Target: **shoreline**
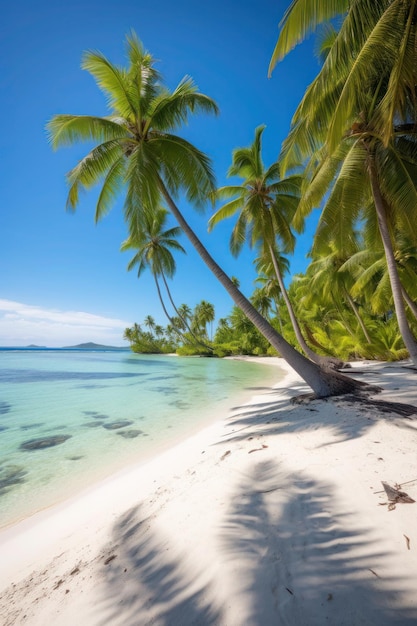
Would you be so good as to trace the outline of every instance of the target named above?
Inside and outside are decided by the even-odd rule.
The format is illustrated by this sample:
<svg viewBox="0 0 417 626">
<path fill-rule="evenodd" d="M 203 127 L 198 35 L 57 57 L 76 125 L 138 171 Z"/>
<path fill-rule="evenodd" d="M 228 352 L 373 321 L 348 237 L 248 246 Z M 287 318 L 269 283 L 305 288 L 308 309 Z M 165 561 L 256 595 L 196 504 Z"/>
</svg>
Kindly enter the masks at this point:
<svg viewBox="0 0 417 626">
<path fill-rule="evenodd" d="M 277 378 L 273 368 L 244 363 L 235 365 L 225 362 L 221 371 L 227 370 L 232 377 L 229 383 L 225 382 L 224 388 L 214 385 L 208 368 L 201 366 L 207 378 L 206 390 L 202 389 L 201 397 L 193 391 L 193 380 L 189 382 L 190 400 L 185 385 L 184 368 L 179 368 L 180 378 L 162 383 L 161 401 L 146 387 L 140 394 L 146 398 L 138 403 L 129 387 L 122 399 L 115 387 L 114 398 L 101 399 L 87 393 L 74 408 L 68 396 L 64 411 L 60 411 L 59 403 L 46 394 L 45 401 L 49 410 L 41 422 L 39 431 L 27 429 L 27 439 L 42 437 L 52 433 L 69 435 L 66 445 L 51 448 L 45 452 L 35 452 L 34 456 L 15 447 L 22 443 L 23 436 L 18 437 L 26 426 L 20 422 L 1 439 L 4 444 L 4 466 L 21 470 L 23 474 L 22 484 L 16 489 L 5 490 L 1 498 L 0 531 L 83 492 L 129 467 L 144 463 L 217 421 L 218 417 L 243 400 L 249 401 L 254 392 L 250 385 L 261 386 L 263 380 L 267 386 L 275 383 Z M 116 422 L 121 419 L 131 423 L 127 429 L 137 429 L 132 438 L 114 436 L 124 431 L 85 428 L 85 420 L 89 427 L 98 425 L 85 409 L 90 409 L 103 414 L 102 421 L 108 416 Z M 21 413 L 41 414 L 41 402 L 38 398 L 31 409 L 27 406 L 19 409 Z M 162 369 L 166 369 L 166 359 L 161 359 Z M 215 367 L 213 376 L 216 381 L 218 374 Z M 232 380 L 236 370 L 236 383 Z M 45 429 L 50 419 L 51 426 Z M 219 394 L 212 398 L 217 389 Z"/>
<path fill-rule="evenodd" d="M 417 549 L 416 504 L 397 504 L 395 510 L 388 511 L 381 481 L 405 483 L 403 489 L 417 501 L 417 415 L 407 419 L 333 399 L 298 405 L 290 404 L 291 397 L 306 392 L 306 386 L 283 360 L 271 356 L 266 364 L 277 365 L 287 373 L 283 380 L 189 438 L 144 463 L 125 469 L 65 502 L 1 531 L 0 611 L 7 626 L 20 623 L 65 625 L 77 620 L 82 624 L 180 624 L 184 626 L 194 623 L 233 626 L 275 623 L 278 618 L 291 625 L 359 623 L 362 615 L 373 617 L 365 623 L 413 623 L 417 618 L 417 564 L 413 552 Z M 360 378 L 386 388 L 376 398 L 417 404 L 416 374 L 398 364 L 358 363 L 354 369 L 364 373 Z M 247 358 L 266 363 L 263 358 Z"/>
<path fill-rule="evenodd" d="M 12 562 L 16 555 L 22 536 L 26 537 L 25 554 L 25 561 L 29 561 L 28 554 L 44 552 L 52 538 L 57 541 L 63 539 L 66 533 L 71 531 L 74 523 L 80 526 L 89 523 L 99 512 L 103 513 L 108 507 L 105 497 L 109 488 L 114 499 L 113 507 L 123 507 L 127 498 L 135 498 L 137 494 L 131 492 L 137 476 L 143 477 L 146 472 L 158 475 L 160 481 L 164 481 L 165 465 L 182 452 L 182 448 L 187 451 L 185 457 L 187 465 L 190 461 L 189 452 L 194 446 L 211 445 L 206 442 L 222 438 L 224 426 L 229 414 L 234 413 L 232 408 L 220 417 L 207 417 L 206 425 L 196 425 L 194 430 L 188 435 L 181 434 L 151 450 L 140 460 L 118 469 L 110 475 L 92 483 L 55 503 L 15 522 L 0 528 L 0 552 L 7 561 L 7 550 L 10 554 L 10 564 L 8 564 L 6 577 L 20 566 Z M 284 360 L 274 357 L 250 357 L 225 357 L 234 360 L 249 361 L 279 368 L 286 373 L 276 385 L 279 386 L 297 376 Z M 146 480 L 141 483 L 140 499 L 147 497 L 151 491 L 155 480 Z M 251 404 L 250 396 L 257 397 L 246 390 L 243 406 Z M 4 586 L 4 573 L 6 569 L 0 568 L 0 593 Z M 42 541 L 34 539 L 38 534 Z M 60 523 L 60 531 L 56 528 Z"/>
</svg>

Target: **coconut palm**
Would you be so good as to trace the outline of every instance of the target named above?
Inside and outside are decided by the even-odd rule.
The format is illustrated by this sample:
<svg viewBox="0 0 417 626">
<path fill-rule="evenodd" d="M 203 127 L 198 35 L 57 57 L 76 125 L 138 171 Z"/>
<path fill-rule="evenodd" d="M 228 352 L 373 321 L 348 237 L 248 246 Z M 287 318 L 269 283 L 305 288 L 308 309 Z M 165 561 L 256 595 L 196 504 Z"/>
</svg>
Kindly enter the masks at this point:
<svg viewBox="0 0 417 626">
<path fill-rule="evenodd" d="M 161 291 L 159 279 L 162 278 L 170 300 L 172 299 L 166 277 L 172 278 L 176 269 L 176 263 L 171 250 L 186 252 L 177 239 L 181 232 L 179 227 L 165 229 L 169 213 L 164 208 L 156 208 L 153 213 L 145 212 L 139 219 L 131 221 L 129 237 L 121 244 L 121 251 L 133 250 L 137 251 L 127 266 L 129 271 L 138 266 L 138 276 L 139 278 L 145 269 L 149 268 L 154 279 L 159 299 L 165 314 L 172 325 L 172 319 L 167 310 Z M 154 322 L 150 323 L 147 316 L 145 323 L 151 331 L 154 327 Z"/>
<path fill-rule="evenodd" d="M 203 300 L 198 304 L 197 304 L 194 310 L 194 316 L 193 320 L 197 331 L 202 332 L 204 336 L 208 337 L 207 328 L 208 323 L 212 324 L 215 318 L 215 310 L 213 304 L 207 301 Z"/>
<path fill-rule="evenodd" d="M 323 149 L 312 179 L 299 205 L 295 219 L 300 225 L 305 216 L 325 198 L 321 216 L 315 238 L 315 249 L 333 240 L 341 256 L 346 256 L 346 250 L 350 249 L 356 226 L 361 221 L 376 220 L 385 255 L 398 325 L 405 344 L 413 361 L 417 366 L 417 345 L 407 320 L 402 287 L 395 258 L 396 240 L 398 234 L 405 233 L 411 238 L 415 236 L 414 225 L 417 221 L 417 142 L 400 134 L 386 145 L 371 113 L 367 121 L 363 111 L 360 124 L 343 138 L 339 147 L 333 154 L 327 155 Z"/>
<path fill-rule="evenodd" d="M 188 120 L 192 112 L 218 113 L 215 102 L 198 91 L 191 78 L 184 78 L 172 92 L 163 85 L 150 54 L 145 49 L 133 33 L 127 39 L 128 65 L 125 69 L 114 65 L 99 52 L 87 52 L 84 56 L 82 66 L 91 73 L 107 98 L 110 111 L 109 117 L 57 115 L 49 122 L 48 129 L 52 145 L 56 148 L 83 140 L 99 142 L 68 175 L 69 191 L 67 206 L 74 210 L 79 203 L 79 192 L 101 182 L 101 188 L 96 207 L 96 220 L 101 218 L 110 210 L 116 197 L 124 190 L 124 212 L 128 224 L 164 202 L 202 259 L 231 296 L 237 306 L 241 308 L 259 330 L 310 386 L 318 397 L 322 397 L 354 390 L 359 383 L 337 373 L 325 372 L 291 347 L 253 307 L 216 262 L 191 228 L 177 205 L 176 200 L 181 192 L 192 205 L 202 206 L 215 191 L 215 182 L 209 159 L 194 146 L 173 132 Z"/>
<path fill-rule="evenodd" d="M 372 343 L 367 329 L 359 311 L 359 306 L 352 296 L 350 292 L 355 280 L 353 276 L 345 265 L 346 257 L 342 257 L 332 241 L 328 246 L 327 250 L 327 254 L 321 254 L 318 258 L 314 258 L 309 268 L 311 278 L 311 293 L 319 293 L 330 299 L 342 315 L 346 306 L 352 311 L 360 327 L 367 342 Z M 350 256 L 357 252 L 353 248 Z"/>
<path fill-rule="evenodd" d="M 266 319 L 270 319 L 271 302 L 271 298 L 266 294 L 266 290 L 262 288 L 256 288 L 253 293 L 250 299 L 255 307 Z"/>
<path fill-rule="evenodd" d="M 291 221 L 298 204 L 302 178 L 296 174 L 284 179 L 280 178 L 279 164 L 274 163 L 266 169 L 262 160 L 262 136 L 265 126 L 259 126 L 255 131 L 254 141 L 250 146 L 234 150 L 232 164 L 228 171 L 228 176 L 239 176 L 242 180 L 242 184 L 222 187 L 217 192 L 218 198 L 228 198 L 228 202 L 216 211 L 209 221 L 210 230 L 222 220 L 239 214 L 231 235 L 230 246 L 232 253 L 237 257 L 246 241 L 252 246 L 257 244 L 264 262 L 272 265 L 300 347 L 309 358 L 317 363 L 322 363 L 328 360 L 314 353 L 305 341 L 287 293 L 279 263 L 279 246 L 283 252 L 294 252 L 295 238 L 290 226 Z"/>
<path fill-rule="evenodd" d="M 155 327 L 155 320 L 151 315 L 147 315 L 144 320 L 144 324 L 149 330 L 152 333 Z"/>
<path fill-rule="evenodd" d="M 185 327 L 189 328 L 189 321 L 191 320 L 192 316 L 192 310 L 190 306 L 184 303 L 178 307 L 178 314 L 181 319 L 184 326 Z"/>
<path fill-rule="evenodd" d="M 413 361 L 417 366 L 417 345 L 407 321 L 402 289 L 395 261 L 396 236 L 400 233 L 415 233 L 417 197 L 415 184 L 417 180 L 417 145 L 414 138 L 416 110 L 415 85 L 417 81 L 417 51 L 414 44 L 417 34 L 415 19 L 415 2 L 390 0 L 372 3 L 362 0 L 346 4 L 328 0 L 319 3 L 314 0 L 304 17 L 299 33 L 302 40 L 308 29 L 335 12 L 348 11 L 318 76 L 309 87 L 293 118 L 292 129 L 283 149 L 282 158 L 284 168 L 301 159 L 309 158 L 307 173 L 312 179 L 298 209 L 298 226 L 314 205 L 318 206 L 331 188 L 331 193 L 325 204 L 316 241 L 332 239 L 342 246 L 348 243 L 358 220 L 369 219 L 371 210 L 375 213 L 385 254 L 398 324 L 405 344 Z M 277 58 L 287 53 L 290 39 L 295 44 L 295 17 L 306 3 L 299 0 L 293 2 L 284 19 L 283 29 L 287 33 L 277 45 Z"/>
<path fill-rule="evenodd" d="M 184 247 L 176 240 L 181 233 L 179 226 L 165 230 L 168 218 L 169 212 L 163 208 L 156 208 L 152 213 L 146 212 L 138 219 L 131 222 L 131 231 L 129 237 L 121 246 L 122 251 L 134 249 L 136 253 L 128 265 L 128 271 L 138 265 L 138 278 L 145 269 L 149 268 L 154 279 L 159 299 L 164 312 L 173 327 L 177 329 L 177 336 L 189 344 L 190 342 L 182 331 L 188 328 L 195 341 L 207 348 L 192 332 L 187 323 L 182 317 L 174 302 L 167 280 L 175 275 L 176 265 L 172 251 L 185 253 Z M 167 295 L 179 318 L 174 318 L 169 313 L 164 301 L 159 280 L 162 279 Z"/>
</svg>

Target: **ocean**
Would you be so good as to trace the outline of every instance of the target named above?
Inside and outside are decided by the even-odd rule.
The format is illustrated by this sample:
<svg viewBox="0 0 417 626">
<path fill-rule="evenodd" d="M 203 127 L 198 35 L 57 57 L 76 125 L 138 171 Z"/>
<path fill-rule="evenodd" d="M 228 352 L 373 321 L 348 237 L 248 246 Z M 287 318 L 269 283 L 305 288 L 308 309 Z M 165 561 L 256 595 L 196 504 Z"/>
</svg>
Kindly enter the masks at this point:
<svg viewBox="0 0 417 626">
<path fill-rule="evenodd" d="M 131 464 L 143 462 L 163 449 L 191 435 L 278 381 L 283 372 L 272 366 L 243 361 L 211 358 L 179 358 L 170 356 L 138 355 L 129 351 L 9 350 L 0 350 L 0 528 L 14 523 L 63 500 Z"/>
</svg>

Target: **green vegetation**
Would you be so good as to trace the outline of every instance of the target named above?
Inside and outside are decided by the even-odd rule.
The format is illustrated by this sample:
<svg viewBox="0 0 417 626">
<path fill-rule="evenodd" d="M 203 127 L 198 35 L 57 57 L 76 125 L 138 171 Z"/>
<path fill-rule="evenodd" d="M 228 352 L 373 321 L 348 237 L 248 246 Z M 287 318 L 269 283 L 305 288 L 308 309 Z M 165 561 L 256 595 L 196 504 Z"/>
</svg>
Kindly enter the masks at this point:
<svg viewBox="0 0 417 626">
<path fill-rule="evenodd" d="M 176 352 L 181 355 L 189 355 L 212 356 L 215 352 L 214 345 L 209 339 L 208 325 L 214 320 L 214 305 L 202 300 L 192 311 L 185 303 L 176 309 L 178 316 L 168 316 L 170 323 L 165 327 L 156 324 L 154 318 L 148 314 L 142 325 L 135 323 L 133 327 L 125 329 L 124 338 L 130 342 L 133 351 L 141 353 L 171 353 Z"/>
<path fill-rule="evenodd" d="M 147 268 L 152 273 L 160 301 L 169 323 L 165 330 L 148 317 L 143 324 L 126 330 L 125 336 L 136 351 L 190 354 L 278 354 L 285 358 L 320 398 L 355 390 L 360 385 L 330 368 L 340 365 L 340 360 L 361 358 L 400 359 L 409 356 L 417 366 L 417 144 L 416 140 L 417 76 L 417 1 L 408 0 L 293 0 L 284 16 L 269 70 L 320 24 L 326 26 L 317 43 L 322 66 L 296 110 L 278 161 L 265 168 L 261 158 L 263 126 L 256 128 L 253 145 L 234 150 L 229 174 L 241 181 L 217 190 L 209 158 L 175 132 L 196 112 L 217 114 L 217 105 L 186 78 L 171 92 L 165 87 L 151 57 L 133 33 L 127 40 L 128 67 L 119 69 L 99 53 L 86 53 L 83 63 L 107 98 L 111 115 L 104 117 L 57 115 L 47 125 L 54 148 L 88 139 L 97 144 L 68 175 L 69 189 L 68 208 L 76 209 L 80 190 L 101 184 L 95 219 L 105 216 L 118 195 L 124 192 L 124 212 L 129 234 L 121 249 L 135 251 L 128 269 L 138 266 L 138 277 Z M 234 218 L 230 242 L 231 252 L 237 256 L 245 244 L 256 248 L 257 282 L 251 297 L 243 296 L 236 281 L 225 274 L 192 230 L 176 202 L 183 197 L 198 209 L 210 201 L 226 200 L 209 221 L 210 230 L 221 220 Z M 176 239 L 182 232 L 235 302 L 230 315 L 220 321 L 213 334 L 214 306 L 204 300 L 192 310 L 186 305 L 176 306 L 167 281 L 175 277 L 174 253 L 186 251 Z M 283 277 L 290 267 L 285 255 L 293 253 L 297 232 L 303 231 L 305 219 L 314 208 L 322 211 L 311 249 L 311 262 L 304 275 L 295 276 L 287 289 Z M 339 30 L 329 23 L 339 16 Z M 171 216 L 178 222 L 176 228 L 168 225 Z"/>
</svg>

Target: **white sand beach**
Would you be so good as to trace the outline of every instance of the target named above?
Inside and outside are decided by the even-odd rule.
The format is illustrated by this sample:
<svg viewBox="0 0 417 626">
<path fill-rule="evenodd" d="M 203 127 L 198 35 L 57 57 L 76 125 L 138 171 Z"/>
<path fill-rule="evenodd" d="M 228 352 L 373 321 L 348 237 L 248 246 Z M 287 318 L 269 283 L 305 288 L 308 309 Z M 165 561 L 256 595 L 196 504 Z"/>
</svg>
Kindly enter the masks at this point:
<svg viewBox="0 0 417 626">
<path fill-rule="evenodd" d="M 381 406 L 370 406 L 339 398 L 299 404 L 290 401 L 309 389 L 281 359 L 268 359 L 268 364 L 286 369 L 287 377 L 269 391 L 253 397 L 249 404 L 235 407 L 229 415 L 219 415 L 217 423 L 138 467 L 131 467 L 70 500 L 0 532 L 0 621 L 2 625 L 59 626 L 141 626 L 149 624 L 160 626 L 265 626 L 278 624 L 292 626 L 417 624 L 417 502 L 389 502 L 382 481 L 417 499 L 417 413 L 404 417 Z M 417 372 L 406 367 L 407 363 L 357 363 L 352 369 L 356 377 L 384 388 L 373 400 L 417 404 Z"/>
</svg>

